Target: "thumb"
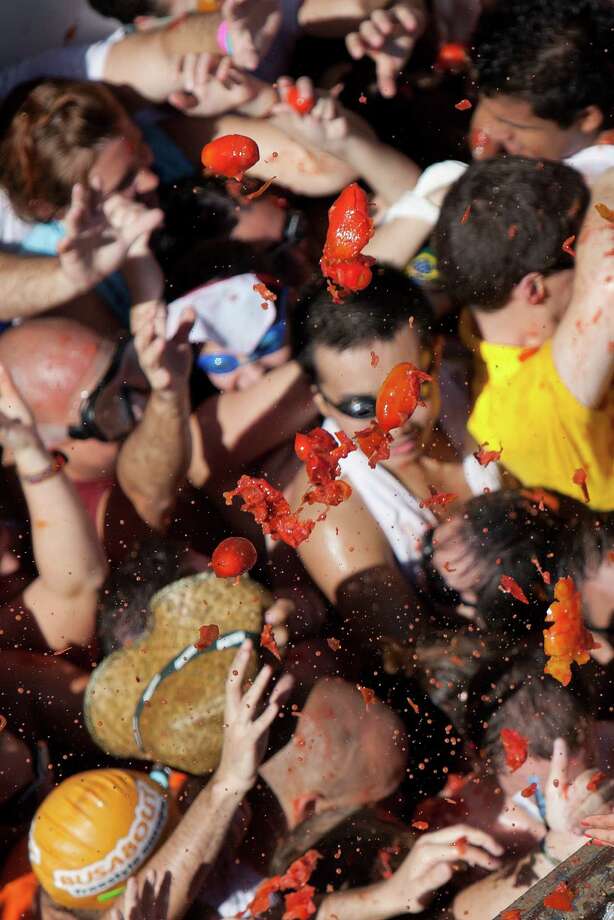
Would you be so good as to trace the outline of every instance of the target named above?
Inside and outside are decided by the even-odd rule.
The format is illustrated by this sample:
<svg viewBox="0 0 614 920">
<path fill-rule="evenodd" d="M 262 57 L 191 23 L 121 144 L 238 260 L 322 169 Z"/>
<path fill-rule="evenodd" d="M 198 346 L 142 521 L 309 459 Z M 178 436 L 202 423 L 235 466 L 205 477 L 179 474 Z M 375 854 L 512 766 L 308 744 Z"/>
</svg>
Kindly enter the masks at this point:
<svg viewBox="0 0 614 920">
<path fill-rule="evenodd" d="M 553 787 L 561 792 L 564 790 L 567 784 L 568 770 L 568 751 L 566 743 L 563 738 L 557 738 L 554 742 L 548 781 L 547 793 L 551 791 Z"/>
<path fill-rule="evenodd" d="M 178 109 L 187 112 L 198 105 L 198 99 L 194 94 L 186 91 L 175 91 L 168 96 L 168 103 Z"/>
<path fill-rule="evenodd" d="M 393 98 L 396 94 L 396 83 L 397 69 L 391 62 L 378 56 L 376 63 L 376 71 L 378 88 L 382 96 L 386 98 Z"/>
<path fill-rule="evenodd" d="M 185 344 L 189 343 L 189 336 L 195 321 L 196 321 L 196 311 L 191 307 L 187 307 L 181 314 L 178 327 L 173 337 L 173 343 L 179 345 Z"/>
</svg>

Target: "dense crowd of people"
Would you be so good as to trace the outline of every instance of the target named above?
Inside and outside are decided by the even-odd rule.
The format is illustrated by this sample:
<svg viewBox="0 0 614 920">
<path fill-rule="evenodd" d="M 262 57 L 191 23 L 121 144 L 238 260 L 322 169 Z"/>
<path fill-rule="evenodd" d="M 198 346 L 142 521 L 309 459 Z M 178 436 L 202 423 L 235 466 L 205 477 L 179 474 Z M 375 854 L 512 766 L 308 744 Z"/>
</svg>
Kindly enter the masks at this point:
<svg viewBox="0 0 614 920">
<path fill-rule="evenodd" d="M 207 920 L 262 917 L 277 920 L 381 920 L 414 914 L 450 920 L 522 919 L 513 902 L 583 847 L 614 845 L 614 6 L 610 0 L 23 0 L 0 13 L 0 541 L 0 920 Z M 370 199 L 362 252 L 331 259 L 333 224 L 356 219 L 340 202 Z M 257 153 L 247 171 L 204 168 L 203 147 L 249 139 Z M 558 878 L 544 905 L 572 910 L 575 892 Z M 402 377 L 414 387 L 410 409 L 389 382 Z M 388 397 L 399 420 L 383 425 Z"/>
</svg>

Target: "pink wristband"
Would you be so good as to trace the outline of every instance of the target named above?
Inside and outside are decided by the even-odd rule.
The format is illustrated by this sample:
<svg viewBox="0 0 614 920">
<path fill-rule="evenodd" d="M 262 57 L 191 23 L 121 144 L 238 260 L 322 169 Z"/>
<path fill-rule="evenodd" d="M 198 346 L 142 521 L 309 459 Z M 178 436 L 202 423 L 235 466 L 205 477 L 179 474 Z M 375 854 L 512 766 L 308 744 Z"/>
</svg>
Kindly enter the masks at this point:
<svg viewBox="0 0 614 920">
<path fill-rule="evenodd" d="M 223 19 L 218 28 L 216 37 L 218 46 L 223 53 L 230 55 L 232 54 L 232 47 L 230 39 L 228 22 Z"/>
</svg>

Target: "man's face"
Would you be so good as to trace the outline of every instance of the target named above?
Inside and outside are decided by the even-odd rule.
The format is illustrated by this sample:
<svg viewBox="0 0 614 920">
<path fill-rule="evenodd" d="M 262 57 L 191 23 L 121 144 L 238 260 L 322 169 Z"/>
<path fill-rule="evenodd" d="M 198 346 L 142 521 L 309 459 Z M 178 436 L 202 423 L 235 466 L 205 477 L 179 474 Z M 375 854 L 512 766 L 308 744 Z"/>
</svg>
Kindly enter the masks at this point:
<svg viewBox="0 0 614 920">
<path fill-rule="evenodd" d="M 385 378 L 395 365 L 408 361 L 427 371 L 432 363 L 432 355 L 421 348 L 417 335 L 408 325 L 403 325 L 393 339 L 345 349 L 341 351 L 325 346 L 316 346 L 314 357 L 317 384 L 316 403 L 324 416 L 332 419 L 339 429 L 351 436 L 358 430 L 366 428 L 374 417 L 374 413 L 354 417 L 348 413 L 352 399 L 359 405 L 359 397 L 369 397 L 374 401 Z M 394 470 L 414 459 L 421 453 L 429 440 L 438 414 L 438 394 L 435 386 L 430 384 L 422 387 L 422 398 L 426 405 L 418 406 L 406 425 L 391 432 L 393 439 L 389 460 L 383 462 L 384 466 Z"/>
<path fill-rule="evenodd" d="M 537 117 L 529 103 L 517 97 L 500 94 L 493 96 L 480 96 L 471 123 L 471 145 L 475 159 L 484 159 L 499 153 L 552 160 L 563 160 L 592 143 L 597 131 L 584 131 L 584 120 L 578 120 L 567 128 L 563 128 L 553 121 Z"/>
<path fill-rule="evenodd" d="M 144 142 L 140 131 L 134 122 L 118 107 L 117 134 L 103 144 L 89 174 L 90 184 L 100 190 L 102 197 L 106 198 L 115 193 L 120 193 L 129 198 L 143 197 L 154 192 L 159 183 L 157 175 L 152 171 L 153 155 L 148 145 Z"/>
</svg>

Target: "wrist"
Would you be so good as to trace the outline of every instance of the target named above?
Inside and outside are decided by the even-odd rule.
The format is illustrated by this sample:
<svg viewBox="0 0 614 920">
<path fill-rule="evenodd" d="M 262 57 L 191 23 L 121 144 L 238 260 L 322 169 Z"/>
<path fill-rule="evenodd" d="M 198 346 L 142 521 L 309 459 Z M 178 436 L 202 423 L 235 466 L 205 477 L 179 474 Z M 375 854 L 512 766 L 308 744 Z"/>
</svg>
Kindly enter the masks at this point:
<svg viewBox="0 0 614 920">
<path fill-rule="evenodd" d="M 47 450 L 38 436 L 34 433 L 31 440 L 19 446 L 13 448 L 14 461 L 19 475 L 36 475 L 48 467 L 53 460 L 51 453 Z"/>
<path fill-rule="evenodd" d="M 585 842 L 583 838 L 572 833 L 568 832 L 549 830 L 542 842 L 543 846 L 542 851 L 551 863 L 557 862 L 562 862 L 571 856 Z"/>
<path fill-rule="evenodd" d="M 250 790 L 254 784 L 254 780 L 248 781 L 237 776 L 230 770 L 225 770 L 222 768 L 218 768 L 210 783 L 212 799 L 219 804 L 226 802 L 233 803 L 238 806 L 240 802 Z"/>
<path fill-rule="evenodd" d="M 159 388 L 152 388 L 150 399 L 154 407 L 159 410 L 166 416 L 170 414 L 184 418 L 190 417 L 190 404 L 188 382 L 187 380 L 172 380 L 167 386 Z"/>
</svg>

